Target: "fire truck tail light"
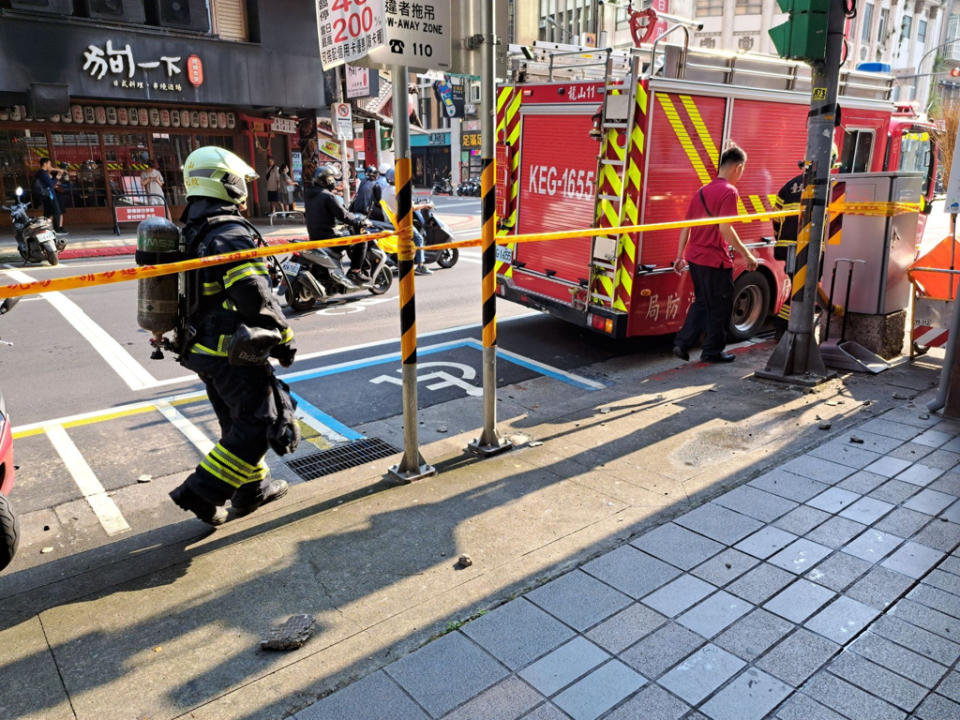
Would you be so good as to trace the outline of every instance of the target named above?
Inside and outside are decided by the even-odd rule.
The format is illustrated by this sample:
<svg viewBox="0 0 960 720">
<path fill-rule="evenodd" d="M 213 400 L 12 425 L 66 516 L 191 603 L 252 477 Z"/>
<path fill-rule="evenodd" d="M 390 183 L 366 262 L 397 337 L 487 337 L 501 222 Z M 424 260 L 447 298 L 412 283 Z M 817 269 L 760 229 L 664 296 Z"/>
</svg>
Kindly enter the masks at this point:
<svg viewBox="0 0 960 720">
<path fill-rule="evenodd" d="M 602 316 L 591 313 L 588 316 L 588 323 L 593 329 L 611 334 L 613 333 L 614 323 L 612 318 L 605 318 Z"/>
</svg>

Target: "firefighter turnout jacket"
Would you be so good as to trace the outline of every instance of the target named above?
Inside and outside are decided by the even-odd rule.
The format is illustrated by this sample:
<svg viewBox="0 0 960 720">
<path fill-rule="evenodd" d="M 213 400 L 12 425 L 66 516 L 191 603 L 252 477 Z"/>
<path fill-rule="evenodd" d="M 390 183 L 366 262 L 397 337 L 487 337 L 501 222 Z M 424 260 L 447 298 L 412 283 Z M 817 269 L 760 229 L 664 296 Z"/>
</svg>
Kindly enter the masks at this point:
<svg viewBox="0 0 960 720">
<path fill-rule="evenodd" d="M 801 200 L 803 188 L 803 174 L 798 174 L 783 185 L 778 192 L 772 208 L 776 211 L 782 210 L 799 212 L 801 208 Z M 799 216 L 795 215 L 784 218 L 772 220 L 778 247 L 795 245 L 798 232 Z"/>
</svg>

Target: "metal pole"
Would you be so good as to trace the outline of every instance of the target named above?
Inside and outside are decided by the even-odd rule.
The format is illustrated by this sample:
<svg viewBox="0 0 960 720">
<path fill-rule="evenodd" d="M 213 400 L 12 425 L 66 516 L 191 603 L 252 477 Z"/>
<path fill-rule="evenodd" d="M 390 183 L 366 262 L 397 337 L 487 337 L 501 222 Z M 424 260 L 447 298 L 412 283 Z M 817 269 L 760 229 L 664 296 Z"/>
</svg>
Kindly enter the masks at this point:
<svg viewBox="0 0 960 720">
<path fill-rule="evenodd" d="M 495 54 L 496 44 L 494 17 L 494 0 L 482 0 L 481 30 L 484 38 L 481 50 L 482 80 L 481 87 L 482 174 L 481 178 L 482 242 L 481 290 L 482 302 L 482 350 L 483 405 L 483 429 L 480 438 L 470 443 L 469 449 L 484 455 L 492 455 L 511 448 L 512 444 L 508 441 L 501 439 L 496 428 L 496 299 L 495 240 L 496 175 L 495 160 L 496 100 Z"/>
<path fill-rule="evenodd" d="M 348 147 L 346 138 L 340 140 L 342 173 L 343 177 L 342 182 L 344 206 L 349 208 L 351 201 L 350 178 L 350 167 L 348 157 Z M 345 73 L 345 66 L 335 68 L 335 76 L 337 88 L 337 101 L 342 104 L 344 100 L 343 84 Z M 338 132 L 338 123 L 334 118 L 333 123 L 334 132 Z"/>
<path fill-rule="evenodd" d="M 760 377 L 814 386 L 829 376 L 814 335 L 814 316 L 823 237 L 827 221 L 827 206 L 830 188 L 829 183 L 836 114 L 846 3 L 832 2 L 830 6 L 825 61 L 812 63 L 812 90 L 806 153 L 807 165 L 804 174 L 804 187 L 797 245 L 796 271 L 794 275 L 789 326 L 769 359 L 765 369 L 756 373 Z"/>
<path fill-rule="evenodd" d="M 435 474 L 437 470 L 425 462 L 419 451 L 418 442 L 417 367 L 417 356 L 415 302 L 411 159 L 407 87 L 408 71 L 407 66 L 392 66 L 395 164 L 395 185 L 397 201 L 399 290 L 401 330 L 402 383 L 403 403 L 404 453 L 400 463 L 388 470 L 395 480 L 406 483 Z"/>
</svg>

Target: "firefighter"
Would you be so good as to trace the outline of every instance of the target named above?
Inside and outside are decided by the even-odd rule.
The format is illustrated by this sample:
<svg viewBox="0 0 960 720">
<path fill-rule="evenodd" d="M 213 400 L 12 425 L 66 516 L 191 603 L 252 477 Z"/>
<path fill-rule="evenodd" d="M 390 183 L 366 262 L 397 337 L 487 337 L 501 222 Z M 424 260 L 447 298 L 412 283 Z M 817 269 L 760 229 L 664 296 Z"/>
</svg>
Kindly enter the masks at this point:
<svg viewBox="0 0 960 720">
<path fill-rule="evenodd" d="M 221 428 L 221 439 L 182 484 L 169 493 L 175 504 L 213 526 L 221 524 L 228 518 L 224 506 L 229 499 L 236 516 L 245 515 L 286 494 L 288 487 L 284 480 L 271 478 L 264 459 L 268 446 L 280 454 L 294 450 L 300 436 L 293 415 L 294 403 L 285 384 L 276 378 L 268 359 L 273 356 L 285 367 L 291 366 L 296 352 L 292 331 L 271 291 L 266 263 L 259 259 L 217 265 L 186 274 L 187 293 L 182 312 L 180 362 L 197 373 L 204 383 Z M 197 149 L 187 157 L 183 171 L 188 203 L 182 217 L 184 242 L 189 258 L 253 249 L 258 243 L 260 233 L 239 214 L 247 199 L 247 183 L 257 179 L 257 173 L 235 154 L 219 147 L 208 146 Z"/>
</svg>

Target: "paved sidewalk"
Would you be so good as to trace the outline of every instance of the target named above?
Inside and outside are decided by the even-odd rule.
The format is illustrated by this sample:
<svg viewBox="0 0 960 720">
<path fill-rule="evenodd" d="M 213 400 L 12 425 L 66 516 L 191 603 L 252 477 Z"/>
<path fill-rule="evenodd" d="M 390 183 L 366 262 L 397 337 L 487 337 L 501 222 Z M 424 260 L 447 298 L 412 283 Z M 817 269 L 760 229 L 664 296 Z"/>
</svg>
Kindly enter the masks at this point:
<svg viewBox="0 0 960 720">
<path fill-rule="evenodd" d="M 960 471 L 960 423 L 930 416 L 913 406 L 892 410 L 712 500 L 463 625 L 296 714 L 296 720 L 536 719 L 697 720 L 841 720 L 957 720 L 960 716 Z"/>
</svg>

